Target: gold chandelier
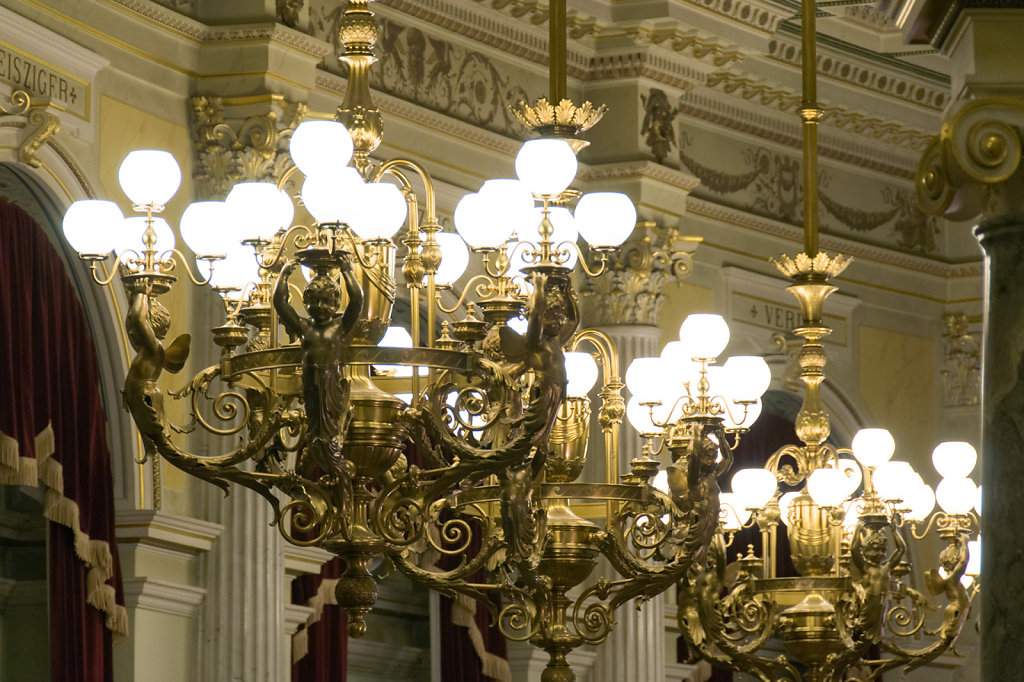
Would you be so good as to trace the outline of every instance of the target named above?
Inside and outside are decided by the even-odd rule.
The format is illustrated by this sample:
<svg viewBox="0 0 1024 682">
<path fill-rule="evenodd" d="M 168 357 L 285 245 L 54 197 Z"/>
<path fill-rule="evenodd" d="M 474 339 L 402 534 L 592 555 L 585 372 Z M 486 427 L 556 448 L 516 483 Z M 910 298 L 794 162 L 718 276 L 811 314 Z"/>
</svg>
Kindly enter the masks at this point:
<svg viewBox="0 0 1024 682">
<path fill-rule="evenodd" d="M 938 657 L 955 643 L 969 615 L 971 601 L 977 592 L 980 563 L 980 493 L 969 477 L 977 456 L 968 443 L 943 443 L 934 450 L 933 463 L 943 479 L 934 492 L 906 462 L 890 461 L 896 445 L 884 429 L 863 429 L 856 434 L 851 451 L 829 445 L 830 422 L 819 398 L 827 355 L 821 341 L 832 331 L 822 322 L 823 301 L 837 289 L 828 281 L 843 271 L 850 260 L 817 250 L 817 124 L 823 113 L 816 96 L 815 0 L 804 0 L 802 8 L 803 72 L 804 96 L 800 113 L 804 132 L 804 251 L 793 258 L 783 255 L 774 264 L 793 282 L 788 288 L 800 304 L 802 324 L 793 331 L 804 340 L 798 356 L 805 396 L 794 427 L 802 445 L 783 447 L 769 457 L 763 468 L 738 470 L 732 477 L 732 494 L 722 493 L 722 520 L 707 562 L 695 565 L 679 589 L 679 627 L 692 652 L 716 665 L 740 671 L 767 682 L 839 682 L 850 678 L 866 682 L 891 669 L 912 670 Z M 908 585 L 913 568 L 907 560 L 904 531 L 920 540 L 933 529 L 945 544 L 936 566 L 924 575 L 928 591 L 946 601 L 940 613 L 920 591 Z M 756 525 L 761 535 L 761 554 L 739 551 L 735 563 L 726 563 L 727 546 L 737 530 Z M 781 577 L 776 574 L 779 528 L 785 532 L 797 577 Z M 772 645 L 781 643 L 784 657 Z M 932 513 L 937 498 L 941 510 Z"/>
<path fill-rule="evenodd" d="M 76 201 L 65 214 L 64 233 L 103 286 L 119 278 L 130 303 L 124 327 L 135 350 L 125 381 L 124 401 L 142 436 L 145 451 L 227 491 L 231 482 L 258 492 L 274 507 L 277 527 L 291 544 L 323 547 L 345 561 L 336 600 L 349 614 L 349 634 L 359 637 L 378 594 L 371 563 L 380 558 L 415 581 L 450 595 L 500 596 L 499 625 L 507 637 L 529 641 L 549 653 L 545 682 L 575 679 L 565 656 L 581 644 L 598 644 L 608 636 L 617 606 L 634 599 L 649 599 L 680 581 L 712 547 L 719 511 L 717 478 L 731 461 L 728 441 L 752 422 L 761 390 L 715 395 L 705 375 L 721 348 L 702 352 L 703 370 L 665 447 L 673 459 L 663 475 L 673 484 L 669 495 L 652 485 L 662 468 L 649 448 L 619 478 L 619 425 L 625 413 L 616 350 L 607 335 L 580 326 L 572 270 L 598 277 L 636 222 L 636 210 L 625 194 L 572 191 L 580 133 L 599 121 L 604 107 L 577 106 L 565 97 L 565 1 L 551 3 L 551 97 L 514 110 L 540 136 L 525 143 L 516 158 L 517 180 L 493 179 L 458 203 L 454 218 L 460 236 L 441 230 L 431 175 L 414 160 L 372 160 L 383 134 L 382 116 L 371 100 L 368 78 L 379 30 L 365 0 L 351 0 L 337 30 L 350 80 L 334 120 L 306 120 L 290 136 L 294 167 L 277 183 L 238 183 L 223 202 L 195 202 L 186 209 L 179 227 L 199 266 L 175 247 L 173 231 L 159 215 L 180 184 L 180 168 L 168 152 L 144 150 L 128 154 L 118 178 L 139 217 L 125 218 L 113 201 Z M 221 358 L 165 397 L 160 376 L 184 368 L 192 335 L 164 343 L 172 317 L 161 301 L 181 268 L 195 284 L 215 288 L 225 301 L 225 323 L 210 331 Z M 603 483 L 578 482 L 587 453 L 590 412 L 588 395 L 600 372 L 603 376 L 599 416 L 608 474 Z M 395 344 L 391 318 L 397 292 L 395 235 L 404 227 L 402 276 L 412 313 L 405 343 Z M 440 295 L 466 269 L 469 251 L 481 254 L 483 272 L 470 280 L 454 307 L 443 308 Z M 221 455 L 196 455 L 177 444 L 183 429 L 223 443 Z M 283 188 L 294 173 L 305 175 L 300 197 L 314 224 L 293 224 L 295 201 Z M 185 428 L 168 422 L 164 397 L 185 400 L 193 418 Z M 606 558 L 619 577 L 591 579 L 600 556 Z M 426 556 L 456 557 L 455 568 L 439 569 Z M 465 302 L 466 315 L 437 324 L 439 315 L 456 313 Z M 469 581 L 484 568 L 487 580 Z"/>
</svg>

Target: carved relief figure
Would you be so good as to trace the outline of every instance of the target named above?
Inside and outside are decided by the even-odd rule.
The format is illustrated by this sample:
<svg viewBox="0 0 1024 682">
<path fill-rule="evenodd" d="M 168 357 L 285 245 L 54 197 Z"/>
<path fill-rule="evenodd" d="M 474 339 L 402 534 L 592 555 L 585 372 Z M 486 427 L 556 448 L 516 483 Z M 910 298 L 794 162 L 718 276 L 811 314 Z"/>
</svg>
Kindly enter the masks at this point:
<svg viewBox="0 0 1024 682">
<path fill-rule="evenodd" d="M 165 349 L 161 342 L 165 337 L 170 327 L 170 314 L 163 305 L 152 297 L 152 284 L 147 280 L 134 284 L 130 294 L 130 304 L 126 319 L 125 327 L 129 339 L 136 352 L 126 376 L 123 392 L 124 405 L 132 416 L 143 438 L 146 454 L 154 454 L 156 450 L 154 441 L 163 437 L 164 424 L 163 415 L 163 395 L 156 382 L 164 369 L 176 373 L 182 369 L 189 354 L 190 335 L 186 334 L 179 336 Z"/>
<path fill-rule="evenodd" d="M 668 482 L 673 501 L 680 510 L 691 515 L 695 524 L 688 528 L 686 537 L 682 541 L 682 553 L 693 556 L 696 563 L 704 561 L 707 549 L 712 543 L 719 522 L 720 496 L 719 477 L 732 466 L 732 452 L 725 444 L 726 434 L 720 425 L 716 427 L 701 427 L 699 434 L 692 438 L 686 454 L 667 468 Z M 711 438 L 712 430 L 718 442 Z"/>
<path fill-rule="evenodd" d="M 347 257 L 340 263 L 348 300 L 343 314 L 339 314 L 341 299 L 340 288 L 333 278 L 319 273 L 310 281 L 302 295 L 309 317 L 301 317 L 289 303 L 288 277 L 297 265 L 297 261 L 290 261 L 284 266 L 275 286 L 273 301 L 282 323 L 290 333 L 301 338 L 303 353 L 302 377 L 303 397 L 307 418 L 305 456 L 305 465 L 318 467 L 324 473 L 343 474 L 340 450 L 348 419 L 349 382 L 343 373 L 343 355 L 351 343 L 362 306 L 362 291 L 353 271 L 351 258 Z"/>
<path fill-rule="evenodd" d="M 647 96 L 641 95 L 641 100 L 645 107 L 645 114 L 640 134 L 646 135 L 645 141 L 659 163 L 663 162 L 676 141 L 675 132 L 673 123 L 677 113 L 677 109 L 671 105 L 665 92 L 657 88 L 652 88 Z"/>
</svg>

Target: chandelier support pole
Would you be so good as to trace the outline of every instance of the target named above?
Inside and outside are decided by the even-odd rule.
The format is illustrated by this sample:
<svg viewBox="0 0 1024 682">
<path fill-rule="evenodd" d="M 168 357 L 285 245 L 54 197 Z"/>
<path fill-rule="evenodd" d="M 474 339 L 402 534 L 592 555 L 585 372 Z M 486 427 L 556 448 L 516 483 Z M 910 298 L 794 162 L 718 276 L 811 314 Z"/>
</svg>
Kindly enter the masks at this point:
<svg viewBox="0 0 1024 682">
<path fill-rule="evenodd" d="M 805 0 L 802 4 L 802 60 L 803 94 L 800 115 L 802 120 L 803 140 L 804 221 L 804 251 L 812 259 L 818 251 L 817 151 L 817 140 L 818 124 L 823 112 L 817 101 L 816 76 L 816 6 L 814 0 Z"/>
<path fill-rule="evenodd" d="M 566 14 L 566 0 L 551 0 L 549 9 L 550 63 L 549 77 L 550 81 L 550 100 L 552 104 L 556 105 L 567 97 L 567 37 Z"/>
</svg>

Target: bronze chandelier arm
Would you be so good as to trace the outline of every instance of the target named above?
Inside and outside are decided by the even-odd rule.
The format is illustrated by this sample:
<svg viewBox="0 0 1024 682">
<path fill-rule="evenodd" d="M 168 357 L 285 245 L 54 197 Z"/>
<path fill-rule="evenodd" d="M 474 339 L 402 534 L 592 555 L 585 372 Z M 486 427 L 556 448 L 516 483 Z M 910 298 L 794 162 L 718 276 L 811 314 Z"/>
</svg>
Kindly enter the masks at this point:
<svg viewBox="0 0 1024 682">
<path fill-rule="evenodd" d="M 468 596 L 487 607 L 494 614 L 495 605 L 489 599 L 490 592 L 496 586 L 488 585 L 480 585 L 466 581 L 466 577 L 485 567 L 487 562 L 500 547 L 500 542 L 495 533 L 486 533 L 480 550 L 471 560 L 462 562 L 456 569 L 445 571 L 433 571 L 419 567 L 409 559 L 409 551 L 397 548 L 387 548 L 386 554 L 400 572 L 418 583 L 422 583 L 439 592 L 453 598 L 458 594 Z"/>
</svg>

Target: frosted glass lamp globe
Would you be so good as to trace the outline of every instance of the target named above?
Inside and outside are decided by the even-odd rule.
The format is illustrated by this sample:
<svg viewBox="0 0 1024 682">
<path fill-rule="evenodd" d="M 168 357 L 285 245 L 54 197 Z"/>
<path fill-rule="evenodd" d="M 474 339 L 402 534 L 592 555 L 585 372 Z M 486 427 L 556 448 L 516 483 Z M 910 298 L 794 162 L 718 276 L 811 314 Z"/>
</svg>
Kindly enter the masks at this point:
<svg viewBox="0 0 1024 682">
<path fill-rule="evenodd" d="M 124 218 L 121 229 L 118 230 L 114 247 L 115 253 L 119 255 L 124 251 L 131 250 L 141 253 L 144 246 L 143 238 L 147 225 L 147 218 L 143 216 L 134 216 Z M 160 217 L 154 217 L 152 226 L 156 236 L 156 240 L 153 247 L 155 254 L 159 256 L 175 248 L 176 240 L 172 229 L 166 220 Z"/>
<path fill-rule="evenodd" d="M 540 138 L 526 141 L 520 149 L 516 157 L 515 166 L 517 176 L 532 194 L 552 196 L 558 195 L 566 189 L 575 177 L 578 166 L 577 158 L 571 147 L 565 140 L 560 139 Z"/>
<path fill-rule="evenodd" d="M 539 224 L 534 211 L 534 199 L 527 186 L 517 179 L 492 179 L 486 181 L 478 193 L 481 199 L 486 221 L 495 232 L 494 240 L 500 238 L 499 245 L 514 233 L 527 234 L 535 234 Z"/>
<path fill-rule="evenodd" d="M 280 229 L 287 226 L 292 219 L 293 206 L 286 193 L 278 189 L 274 183 L 266 182 L 242 182 L 233 186 L 225 201 L 232 220 L 236 222 L 239 239 L 248 238 L 270 239 Z"/>
<path fill-rule="evenodd" d="M 680 328 L 679 338 L 689 349 L 694 359 L 714 359 L 725 349 L 730 337 L 730 332 L 727 324 L 721 315 L 711 314 L 690 314 L 683 322 Z"/>
<path fill-rule="evenodd" d="M 579 233 L 594 248 L 612 248 L 621 245 L 633 231 L 637 219 L 636 208 L 627 195 L 616 192 L 595 192 L 585 194 L 580 198 L 575 209 L 574 215 Z"/>
<path fill-rule="evenodd" d="M 661 434 L 664 427 L 657 426 L 653 421 L 651 417 L 651 411 L 648 405 L 644 405 L 634 396 L 627 401 L 626 408 L 626 417 L 635 430 L 642 436 L 651 436 Z M 659 407 L 655 407 L 655 417 L 659 422 L 663 422 L 658 413 Z"/>
<path fill-rule="evenodd" d="M 937 472 L 944 478 L 966 478 L 974 468 L 977 460 L 977 454 L 974 448 L 967 442 L 941 442 L 932 452 L 932 462 Z"/>
<path fill-rule="evenodd" d="M 179 225 L 181 236 L 190 249 L 198 256 L 225 255 L 231 250 L 240 246 L 230 223 L 230 213 L 224 201 L 201 201 L 189 204 L 182 215 Z"/>
<path fill-rule="evenodd" d="M 753 401 L 759 399 L 769 387 L 772 377 L 770 368 L 762 356 L 732 356 L 727 359 L 723 367 L 728 375 L 728 383 L 731 388 L 732 399 L 739 401 Z"/>
<path fill-rule="evenodd" d="M 203 273 L 204 277 L 209 277 L 209 286 L 217 288 L 243 290 L 246 285 L 259 279 L 258 266 L 253 253 L 247 249 L 235 249 L 227 254 L 226 259 L 214 262 L 211 271 L 209 263 L 204 262 L 200 263 L 200 268 Z"/>
<path fill-rule="evenodd" d="M 845 473 L 839 469 L 821 468 L 812 472 L 808 478 L 807 485 L 807 491 L 818 507 L 838 507 L 847 495 L 847 485 Z"/>
<path fill-rule="evenodd" d="M 394 184 L 387 182 L 372 182 L 364 184 L 360 190 L 358 200 L 354 204 L 353 210 L 349 218 L 349 225 L 360 238 L 366 240 L 376 240 L 389 239 L 402 227 L 408 215 L 408 206 L 402 191 Z"/>
<path fill-rule="evenodd" d="M 641 357 L 633 359 L 627 369 L 625 379 L 627 387 L 637 400 L 647 402 L 659 400 L 664 392 L 665 380 L 665 363 L 660 357 Z"/>
<path fill-rule="evenodd" d="M 114 248 L 116 237 L 116 231 L 120 230 L 124 217 L 119 207 L 114 202 L 105 200 L 81 200 L 73 202 L 63 217 L 62 228 L 66 239 L 73 249 L 80 254 L 97 255 L 108 255 Z"/>
<path fill-rule="evenodd" d="M 581 398 L 586 397 L 595 384 L 598 378 L 598 366 L 589 352 L 565 352 L 565 366 L 568 383 L 567 390 L 567 396 Z"/>
<path fill-rule="evenodd" d="M 935 496 L 940 507 L 948 514 L 954 515 L 965 514 L 973 508 L 977 497 L 977 486 L 970 478 L 945 478 L 936 487 Z"/>
<path fill-rule="evenodd" d="M 308 175 L 303 184 L 301 194 L 304 206 L 318 224 L 348 223 L 358 196 L 364 185 L 363 179 L 355 168 L 345 167 L 329 174 Z"/>
<path fill-rule="evenodd" d="M 464 273 L 469 263 L 469 251 L 467 245 L 459 235 L 453 233 L 439 232 L 435 234 L 435 239 L 438 243 L 442 254 L 441 261 L 435 274 L 435 283 L 442 286 L 450 285 L 460 278 Z"/>
<path fill-rule="evenodd" d="M 456 206 L 454 217 L 455 226 L 459 234 L 472 249 L 497 249 L 511 236 L 511 232 L 490 222 L 484 201 L 478 193 L 470 193 L 462 197 Z"/>
<path fill-rule="evenodd" d="M 915 472 L 908 462 L 896 460 L 891 460 L 880 465 L 875 471 L 873 479 L 874 486 L 879 496 L 884 500 L 891 500 L 904 499 L 904 495 L 909 489 L 909 485 L 916 482 L 914 478 Z"/>
<path fill-rule="evenodd" d="M 863 475 L 860 466 L 852 459 L 844 457 L 838 459 L 836 463 L 837 468 L 843 472 L 846 480 L 846 490 L 847 496 L 853 495 L 860 486 L 863 480 Z"/>
<path fill-rule="evenodd" d="M 968 562 L 964 572 L 966 576 L 976 577 L 980 575 L 982 556 L 982 537 L 980 534 L 977 540 L 968 541 Z"/>
<path fill-rule="evenodd" d="M 136 150 L 129 153 L 120 165 L 118 172 L 119 183 L 125 194 L 135 206 L 152 206 L 162 208 L 175 194 L 181 184 L 181 170 L 173 155 L 164 150 Z"/>
<path fill-rule="evenodd" d="M 927 518 L 934 508 L 936 501 L 936 497 L 934 492 L 930 486 L 922 482 L 920 485 L 911 488 L 906 494 L 903 506 L 908 509 L 904 512 L 904 517 L 908 520 L 918 522 L 922 521 Z"/>
<path fill-rule="evenodd" d="M 289 153 L 294 163 L 305 176 L 330 174 L 347 165 L 351 160 L 354 146 L 349 131 L 341 122 L 330 120 L 308 120 L 303 122 L 293 131 L 289 144 Z"/>
<path fill-rule="evenodd" d="M 888 430 L 879 428 L 868 428 L 859 430 L 855 435 L 852 442 L 852 450 L 855 457 L 863 466 L 874 469 L 879 467 L 890 460 L 894 453 L 895 449 L 894 439 Z"/>
<path fill-rule="evenodd" d="M 748 468 L 738 470 L 733 476 L 731 481 L 733 493 L 735 493 L 745 508 L 753 508 L 762 509 L 774 496 L 777 489 L 777 481 L 774 474 L 770 470 L 759 468 Z"/>
</svg>

